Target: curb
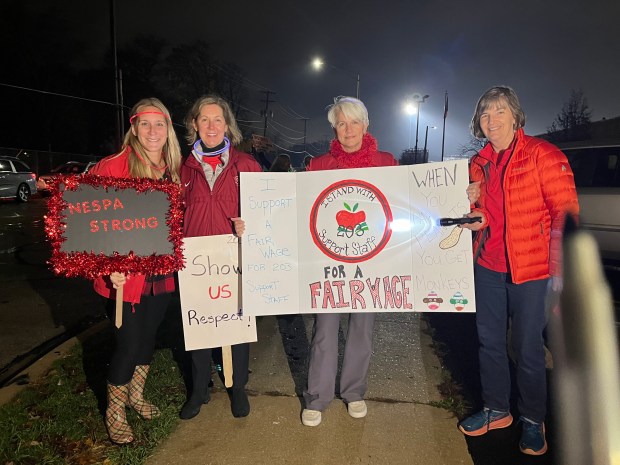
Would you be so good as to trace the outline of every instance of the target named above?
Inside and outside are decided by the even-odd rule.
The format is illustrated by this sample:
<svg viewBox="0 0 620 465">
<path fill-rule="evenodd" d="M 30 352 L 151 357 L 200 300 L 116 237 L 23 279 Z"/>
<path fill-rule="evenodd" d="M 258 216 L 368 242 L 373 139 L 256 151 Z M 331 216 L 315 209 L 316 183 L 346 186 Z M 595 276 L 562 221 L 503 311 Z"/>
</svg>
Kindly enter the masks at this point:
<svg viewBox="0 0 620 465">
<path fill-rule="evenodd" d="M 15 375 L 6 386 L 0 388 L 0 406 L 10 403 L 19 393 L 28 387 L 36 383 L 46 375 L 50 370 L 53 363 L 65 357 L 70 350 L 77 344 L 81 344 L 81 341 L 89 338 L 103 329 L 109 324 L 107 318 L 84 330 L 79 334 L 69 339 L 51 350 L 20 372 Z"/>
</svg>

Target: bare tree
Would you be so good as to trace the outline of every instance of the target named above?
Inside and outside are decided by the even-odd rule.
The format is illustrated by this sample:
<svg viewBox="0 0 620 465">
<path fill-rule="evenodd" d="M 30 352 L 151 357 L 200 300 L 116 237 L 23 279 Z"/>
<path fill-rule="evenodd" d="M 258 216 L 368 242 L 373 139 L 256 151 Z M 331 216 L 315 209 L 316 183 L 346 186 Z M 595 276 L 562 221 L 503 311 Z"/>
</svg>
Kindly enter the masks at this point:
<svg viewBox="0 0 620 465">
<path fill-rule="evenodd" d="M 468 141 L 464 144 L 461 144 L 459 149 L 458 158 L 470 158 L 481 150 L 486 144 L 486 139 L 479 139 L 470 134 Z"/>
<path fill-rule="evenodd" d="M 568 101 L 564 103 L 562 110 L 557 116 L 547 131 L 550 140 L 557 142 L 584 140 L 590 138 L 590 125 L 591 111 L 589 107 L 585 96 L 583 90 L 572 90 Z"/>
</svg>

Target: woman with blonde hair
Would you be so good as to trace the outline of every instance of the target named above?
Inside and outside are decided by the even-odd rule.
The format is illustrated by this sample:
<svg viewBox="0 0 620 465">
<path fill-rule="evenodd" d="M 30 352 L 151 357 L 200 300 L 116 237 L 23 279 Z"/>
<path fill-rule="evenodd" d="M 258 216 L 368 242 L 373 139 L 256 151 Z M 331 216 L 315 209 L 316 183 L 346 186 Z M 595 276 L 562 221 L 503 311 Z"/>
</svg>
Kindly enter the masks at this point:
<svg viewBox="0 0 620 465">
<path fill-rule="evenodd" d="M 133 432 L 126 419 L 125 408 L 129 406 L 145 419 L 149 420 L 161 414 L 157 407 L 144 400 L 143 395 L 145 384 L 155 347 L 156 332 L 164 316 L 170 300 L 170 294 L 175 290 L 174 275 L 137 274 L 127 275 L 116 272 L 97 278 L 94 283 L 95 291 L 108 299 L 106 310 L 110 321 L 115 321 L 115 302 L 117 289 L 123 285 L 122 327 L 113 327 L 116 344 L 109 363 L 107 378 L 107 405 L 105 421 L 110 439 L 117 444 L 127 444 L 134 440 Z M 131 110 L 130 127 L 125 136 L 121 152 L 102 159 L 90 170 L 89 174 L 121 178 L 147 178 L 180 182 L 181 151 L 172 124 L 170 114 L 162 102 L 155 98 L 147 98 L 139 101 Z"/>
</svg>

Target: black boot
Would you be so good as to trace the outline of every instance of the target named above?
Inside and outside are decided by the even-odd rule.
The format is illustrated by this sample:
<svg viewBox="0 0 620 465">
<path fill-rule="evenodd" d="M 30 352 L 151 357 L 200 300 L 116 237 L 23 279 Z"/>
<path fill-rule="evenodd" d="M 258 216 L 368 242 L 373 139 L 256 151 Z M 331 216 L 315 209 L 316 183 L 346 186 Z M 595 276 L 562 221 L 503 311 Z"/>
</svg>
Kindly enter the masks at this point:
<svg viewBox="0 0 620 465">
<path fill-rule="evenodd" d="M 207 404 L 210 400 L 209 384 L 211 375 L 211 349 L 201 349 L 192 351 L 192 375 L 193 381 L 192 394 L 183 406 L 179 415 L 181 419 L 190 419 L 198 415 L 203 404 Z"/>
<path fill-rule="evenodd" d="M 186 420 L 194 418 L 199 413 L 201 408 L 203 404 L 208 404 L 210 400 L 210 393 L 208 389 L 207 389 L 206 393 L 202 395 L 191 396 L 186 402 L 183 406 L 179 415 L 180 418 Z"/>
<path fill-rule="evenodd" d="M 231 396 L 231 408 L 233 416 L 237 418 L 246 417 L 250 412 L 250 406 L 247 394 L 244 388 L 233 388 Z"/>
</svg>

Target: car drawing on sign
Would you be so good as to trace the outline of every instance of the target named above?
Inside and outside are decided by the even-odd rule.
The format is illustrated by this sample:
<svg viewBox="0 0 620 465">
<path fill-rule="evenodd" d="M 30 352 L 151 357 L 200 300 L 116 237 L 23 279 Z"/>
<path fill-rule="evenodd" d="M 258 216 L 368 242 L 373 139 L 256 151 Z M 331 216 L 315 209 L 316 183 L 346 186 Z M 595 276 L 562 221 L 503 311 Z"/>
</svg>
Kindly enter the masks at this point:
<svg viewBox="0 0 620 465">
<path fill-rule="evenodd" d="M 37 193 L 36 182 L 36 176 L 24 162 L 12 157 L 0 157 L 0 198 L 13 198 L 20 202 L 26 202 L 30 195 Z"/>
<path fill-rule="evenodd" d="M 620 260 L 620 145 L 584 145 L 560 148 L 567 157 L 574 174 L 580 208 L 580 225 L 592 234 L 596 240 L 603 259 L 616 261 Z"/>
<path fill-rule="evenodd" d="M 50 180 L 59 175 L 81 175 L 87 173 L 90 168 L 96 164 L 96 162 L 85 162 L 69 161 L 58 166 L 49 173 L 40 176 L 37 181 L 37 188 L 43 196 L 49 194 L 49 186 L 48 184 Z"/>
</svg>

